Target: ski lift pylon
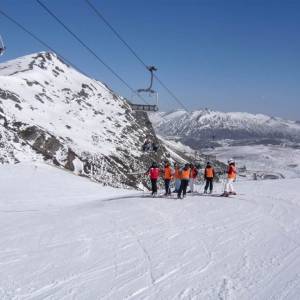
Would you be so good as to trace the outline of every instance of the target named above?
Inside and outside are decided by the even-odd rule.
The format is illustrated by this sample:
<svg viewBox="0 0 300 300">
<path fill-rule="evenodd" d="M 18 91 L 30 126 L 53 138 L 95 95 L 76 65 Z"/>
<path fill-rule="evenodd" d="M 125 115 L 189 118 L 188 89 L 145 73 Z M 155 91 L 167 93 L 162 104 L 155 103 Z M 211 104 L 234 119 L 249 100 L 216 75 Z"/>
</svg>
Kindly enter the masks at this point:
<svg viewBox="0 0 300 300">
<path fill-rule="evenodd" d="M 4 53 L 6 49 L 6 48 L 1 35 L 0 36 L 0 55 L 1 57 Z"/>
<path fill-rule="evenodd" d="M 147 93 L 150 95 L 155 94 L 156 96 L 156 104 L 154 105 L 146 104 L 134 104 L 130 103 L 131 106 L 133 110 L 144 111 L 158 111 L 158 92 L 152 89 L 154 74 L 153 76 L 153 72 L 157 71 L 157 68 L 154 66 L 148 66 L 147 68 L 151 74 L 150 83 L 149 87 L 144 89 L 138 89 L 136 92 L 139 94 L 143 93 Z"/>
</svg>

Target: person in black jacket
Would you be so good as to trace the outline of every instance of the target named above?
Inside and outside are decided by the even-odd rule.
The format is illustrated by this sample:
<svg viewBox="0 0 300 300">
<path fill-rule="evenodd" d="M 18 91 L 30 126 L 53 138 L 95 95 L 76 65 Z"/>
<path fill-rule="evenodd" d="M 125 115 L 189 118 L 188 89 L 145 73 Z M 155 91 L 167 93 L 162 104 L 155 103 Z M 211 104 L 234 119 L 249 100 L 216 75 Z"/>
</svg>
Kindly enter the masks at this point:
<svg viewBox="0 0 300 300">
<path fill-rule="evenodd" d="M 213 181 L 215 176 L 215 172 L 213 167 L 212 166 L 210 162 L 207 162 L 206 169 L 205 167 L 204 174 L 204 179 L 206 180 L 206 184 L 204 189 L 204 193 L 206 194 L 209 187 L 209 193 L 212 193 L 213 189 Z"/>
</svg>

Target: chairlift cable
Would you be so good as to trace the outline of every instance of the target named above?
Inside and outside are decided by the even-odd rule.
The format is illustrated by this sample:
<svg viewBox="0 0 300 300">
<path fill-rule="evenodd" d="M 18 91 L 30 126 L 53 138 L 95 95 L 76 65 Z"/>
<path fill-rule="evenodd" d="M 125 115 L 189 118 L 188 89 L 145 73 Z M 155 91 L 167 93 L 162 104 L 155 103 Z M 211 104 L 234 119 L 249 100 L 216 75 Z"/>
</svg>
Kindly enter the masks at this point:
<svg viewBox="0 0 300 300">
<path fill-rule="evenodd" d="M 51 51 L 57 54 L 59 58 L 60 58 L 64 61 L 83 74 L 88 77 L 89 77 L 87 74 L 78 67 L 76 66 L 66 58 L 58 52 L 48 44 L 42 40 L 37 36 L 33 33 L 27 29 L 21 24 L 11 17 L 1 10 L 0 9 L 0 13 L 13 23 L 18 27 L 24 31 L 34 39 L 42 45 L 44 46 Z M 99 82 L 97 81 L 96 81 L 97 83 Z"/>
<path fill-rule="evenodd" d="M 39 0 L 35 1 L 46 11 L 67 31 L 87 50 L 103 65 L 112 73 L 125 85 L 144 102 L 149 105 L 149 103 L 138 94 L 124 79 L 105 62 L 88 46 L 66 25 L 43 3 Z"/>
<path fill-rule="evenodd" d="M 78 67 L 69 60 L 62 55 L 53 48 L 48 44 L 42 40 L 36 35 L 32 32 L 26 28 L 21 24 L 13 18 L 0 9 L 0 13 L 14 24 L 21 29 L 38 42 L 42 45 L 44 46 L 51 51 L 57 54 L 62 60 L 66 62 L 75 69 L 77 70 L 86 76 L 90 78 L 90 76 L 88 75 Z M 96 79 L 95 83 L 100 86 L 102 87 L 102 85 Z M 145 100 L 141 97 L 144 102 L 148 104 Z"/>
<path fill-rule="evenodd" d="M 137 59 L 144 67 L 148 69 L 148 67 L 146 64 L 136 52 L 125 40 L 111 24 L 89 0 L 84 0 L 88 5 L 96 14 L 111 30 L 128 49 Z M 166 85 L 158 76 L 154 74 L 154 77 L 161 85 L 172 97 L 175 101 L 187 111 L 189 111 L 187 108 L 183 103 Z"/>
<path fill-rule="evenodd" d="M 65 58 L 57 52 L 50 46 L 33 33 L 27 29 L 21 24 L 11 17 L 4 12 L 5 11 L 0 10 L 0 13 L 13 23 L 18 27 L 22 29 L 24 31 L 34 39 L 47 48 L 52 51 L 56 53 L 65 61 L 69 64 L 73 66 L 72 63 Z"/>
</svg>

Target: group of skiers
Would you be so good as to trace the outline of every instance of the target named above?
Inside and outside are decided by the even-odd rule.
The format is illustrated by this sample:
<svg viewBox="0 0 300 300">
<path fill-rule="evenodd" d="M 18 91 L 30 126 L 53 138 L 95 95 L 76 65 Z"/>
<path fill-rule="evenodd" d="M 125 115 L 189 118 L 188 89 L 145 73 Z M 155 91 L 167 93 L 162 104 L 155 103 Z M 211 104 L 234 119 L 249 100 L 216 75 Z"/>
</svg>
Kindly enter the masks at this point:
<svg viewBox="0 0 300 300">
<path fill-rule="evenodd" d="M 194 186 L 199 172 L 197 167 L 192 164 L 187 163 L 181 168 L 176 162 L 173 169 L 168 161 L 166 161 L 162 169 L 159 168 L 157 163 L 153 162 L 146 174 L 150 176 L 152 193 L 153 197 L 157 195 L 157 182 L 160 176 L 163 178 L 164 182 L 165 192 L 165 196 L 171 195 L 171 181 L 175 180 L 175 189 L 173 192 L 177 193 L 177 198 L 184 198 L 186 195 L 188 187 L 189 187 L 188 193 L 194 193 Z M 233 182 L 235 181 L 237 173 L 234 160 L 228 160 L 227 175 L 227 180 L 225 186 L 224 193 L 220 196 L 228 196 L 231 194 L 235 195 L 236 194 L 233 187 Z M 207 162 L 203 175 L 206 182 L 204 189 L 204 194 L 211 193 L 213 192 L 213 183 L 216 176 L 215 170 L 210 162 Z"/>
</svg>

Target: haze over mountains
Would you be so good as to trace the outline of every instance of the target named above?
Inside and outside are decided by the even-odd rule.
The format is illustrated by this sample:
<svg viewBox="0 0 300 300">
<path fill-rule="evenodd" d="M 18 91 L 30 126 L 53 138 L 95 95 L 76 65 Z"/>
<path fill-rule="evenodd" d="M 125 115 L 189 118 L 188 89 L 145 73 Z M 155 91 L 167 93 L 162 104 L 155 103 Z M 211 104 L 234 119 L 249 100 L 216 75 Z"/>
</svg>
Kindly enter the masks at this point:
<svg viewBox="0 0 300 300">
<path fill-rule="evenodd" d="M 168 113 L 164 112 L 151 115 L 151 119 L 157 132 L 163 136 L 176 137 L 190 145 L 196 147 L 200 146 L 202 147 L 214 145 L 218 145 L 218 141 L 223 140 L 231 140 L 242 144 L 265 143 L 278 144 L 284 141 L 289 142 L 300 142 L 300 126 L 299 122 L 286 120 L 261 114 L 253 114 L 242 112 L 229 112 L 229 113 L 214 111 L 205 109 L 197 111 L 189 112 L 182 110 L 173 111 Z"/>
</svg>

